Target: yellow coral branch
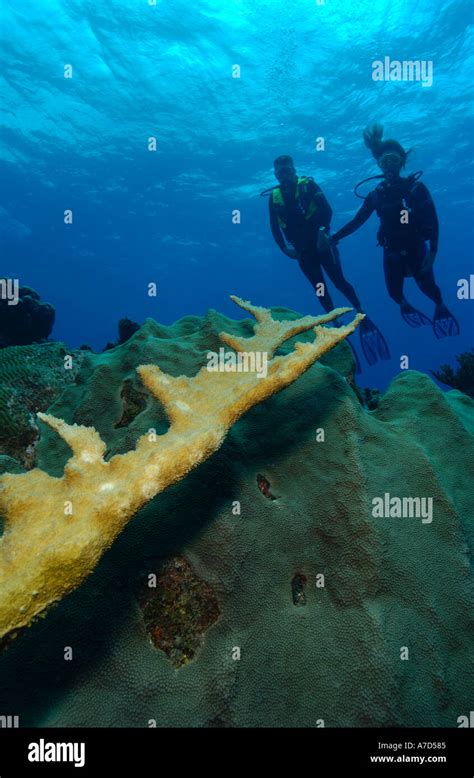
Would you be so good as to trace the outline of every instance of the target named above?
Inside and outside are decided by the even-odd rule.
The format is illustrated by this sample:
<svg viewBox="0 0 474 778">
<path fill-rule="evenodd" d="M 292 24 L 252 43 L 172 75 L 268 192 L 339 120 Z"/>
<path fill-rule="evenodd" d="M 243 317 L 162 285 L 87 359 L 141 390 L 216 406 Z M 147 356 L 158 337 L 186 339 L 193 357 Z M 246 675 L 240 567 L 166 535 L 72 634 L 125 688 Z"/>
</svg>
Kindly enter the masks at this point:
<svg viewBox="0 0 474 778">
<path fill-rule="evenodd" d="M 171 424 L 167 433 L 156 438 L 145 434 L 139 439 L 135 450 L 104 460 L 105 444 L 95 429 L 67 423 L 48 414 L 38 414 L 39 418 L 55 430 L 73 450 L 60 479 L 37 469 L 18 475 L 8 474 L 0 477 L 0 511 L 5 517 L 4 533 L 0 540 L 0 636 L 14 636 L 16 630 L 29 624 L 36 616 L 77 587 L 92 571 L 105 551 L 137 511 L 155 495 L 180 479 L 219 448 L 229 428 L 245 411 L 290 384 L 321 356 L 354 331 L 363 316 L 359 313 L 349 325 L 331 329 L 321 326 L 351 309 L 338 309 L 324 316 L 280 322 L 272 319 L 270 311 L 232 297 L 237 304 L 254 315 L 257 321 L 254 335 L 246 340 L 221 333 L 221 340 L 239 351 L 266 352 L 269 359 L 283 342 L 301 332 L 314 328 L 316 339 L 311 343 L 297 343 L 293 353 L 270 359 L 264 379 L 253 372 L 209 372 L 205 366 L 193 377 L 174 378 L 164 373 L 155 365 L 138 366 L 138 374 L 151 393 L 163 403 Z"/>
<path fill-rule="evenodd" d="M 299 333 L 333 320 L 353 310 L 349 308 L 341 308 L 335 309 L 329 313 L 318 317 L 307 316 L 296 320 L 288 321 L 277 321 L 272 318 L 270 310 L 252 305 L 231 294 L 231 299 L 240 307 L 249 312 L 256 318 L 257 322 L 254 328 L 254 335 L 250 338 L 241 338 L 225 333 L 218 334 L 222 341 L 237 351 L 266 351 L 268 358 L 272 357 L 277 348 L 284 342 Z"/>
</svg>

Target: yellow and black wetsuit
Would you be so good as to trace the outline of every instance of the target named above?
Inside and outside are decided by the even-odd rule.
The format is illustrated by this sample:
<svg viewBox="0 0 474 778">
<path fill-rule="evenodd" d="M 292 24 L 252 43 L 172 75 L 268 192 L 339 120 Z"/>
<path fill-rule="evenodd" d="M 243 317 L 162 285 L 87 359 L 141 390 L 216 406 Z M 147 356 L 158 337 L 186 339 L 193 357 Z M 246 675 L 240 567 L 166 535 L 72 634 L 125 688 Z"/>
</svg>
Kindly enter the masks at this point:
<svg viewBox="0 0 474 778">
<path fill-rule="evenodd" d="M 285 240 L 294 246 L 297 251 L 305 251 L 315 243 L 318 230 L 323 226 L 328 232 L 332 214 L 332 210 L 320 187 L 310 177 L 299 177 L 294 190 L 289 192 L 283 192 L 279 186 L 274 189 L 269 199 L 270 213 L 270 223 L 274 239 L 283 251 L 285 247 Z"/>
<path fill-rule="evenodd" d="M 322 252 L 318 250 L 318 232 L 322 228 L 329 233 L 332 210 L 321 189 L 311 177 L 299 177 L 293 190 L 283 192 L 279 186 L 274 189 L 269 199 L 270 226 L 274 239 L 282 251 L 286 250 L 286 242 L 290 243 L 298 253 L 298 262 L 301 269 L 315 290 L 319 284 L 324 284 L 324 295 L 319 297 L 324 308 L 327 312 L 333 309 L 334 305 L 324 280 L 323 269 L 335 286 L 350 302 L 355 309 L 361 310 L 360 302 L 352 286 L 344 277 L 341 266 L 337 249 Z"/>
</svg>

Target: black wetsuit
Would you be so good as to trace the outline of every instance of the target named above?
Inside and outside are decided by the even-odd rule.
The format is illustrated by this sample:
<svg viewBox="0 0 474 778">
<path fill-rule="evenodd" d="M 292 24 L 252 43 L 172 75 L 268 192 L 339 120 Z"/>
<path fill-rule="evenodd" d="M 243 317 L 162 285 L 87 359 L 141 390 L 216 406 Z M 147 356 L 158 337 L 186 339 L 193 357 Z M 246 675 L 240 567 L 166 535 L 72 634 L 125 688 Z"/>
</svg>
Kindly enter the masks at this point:
<svg viewBox="0 0 474 778">
<path fill-rule="evenodd" d="M 350 302 L 356 310 L 361 310 L 360 302 L 355 291 L 343 274 L 337 250 L 323 252 L 318 250 L 317 242 L 319 229 L 323 226 L 328 234 L 329 232 L 332 210 L 320 187 L 311 178 L 306 185 L 306 193 L 299 203 L 295 195 L 297 188 L 290 192 L 283 191 L 285 227 L 281 226 L 278 217 L 278 212 L 271 195 L 269 199 L 270 225 L 274 239 L 283 252 L 286 248 L 285 239 L 298 251 L 298 262 L 301 269 L 315 290 L 319 284 L 323 284 L 324 295 L 320 296 L 321 304 L 326 312 L 333 310 L 334 306 L 323 275 L 323 269 L 335 286 Z M 310 218 L 305 218 L 312 200 L 316 208 Z"/>
<path fill-rule="evenodd" d="M 375 210 L 379 216 L 381 224 L 378 233 L 379 244 L 384 247 L 384 270 L 387 289 L 391 298 L 400 305 L 403 299 L 403 288 L 405 276 L 413 276 L 420 290 L 437 305 L 442 302 L 441 292 L 435 281 L 433 269 L 422 272 L 421 267 L 427 250 L 425 241 L 430 241 L 430 250 L 436 253 L 438 245 L 438 220 L 434 204 L 426 185 L 410 176 L 406 178 L 398 178 L 392 183 L 384 181 L 366 197 L 362 206 L 354 218 L 334 235 L 334 240 L 339 240 L 349 235 L 363 225 Z M 408 211 L 408 223 L 403 223 L 406 219 L 402 217 L 404 211 Z"/>
</svg>

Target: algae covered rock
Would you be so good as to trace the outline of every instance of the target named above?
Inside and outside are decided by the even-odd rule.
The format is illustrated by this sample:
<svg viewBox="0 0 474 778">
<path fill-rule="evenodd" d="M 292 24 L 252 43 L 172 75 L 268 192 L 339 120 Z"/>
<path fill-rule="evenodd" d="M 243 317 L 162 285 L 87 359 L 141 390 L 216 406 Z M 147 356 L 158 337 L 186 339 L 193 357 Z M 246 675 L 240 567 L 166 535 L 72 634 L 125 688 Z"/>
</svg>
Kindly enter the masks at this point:
<svg viewBox="0 0 474 778">
<path fill-rule="evenodd" d="M 456 360 L 458 364 L 456 371 L 452 366 L 446 364 L 441 366 L 438 371 L 431 371 L 434 376 L 441 382 L 468 395 L 469 397 L 474 398 L 474 348 L 469 351 L 463 353 L 456 356 Z"/>
<path fill-rule="evenodd" d="M 185 479 L 158 496 L 139 512 L 84 585 L 26 631 L 0 657 L 0 694 L 8 711 L 19 714 L 23 726 L 266 726 L 457 726 L 457 717 L 471 710 L 474 697 L 472 549 L 474 541 L 474 402 L 458 391 L 443 393 L 428 376 L 410 370 L 398 375 L 372 412 L 363 407 L 350 384 L 354 366 L 350 350 L 344 343 L 290 386 L 254 408 L 233 427 L 221 449 Z M 205 318 L 188 317 L 167 328 L 149 320 L 126 343 L 100 355 L 89 354 L 75 381 L 67 386 L 47 410 L 73 423 L 93 424 L 106 442 L 109 456 L 133 447 L 138 437 L 151 428 L 159 434 L 168 428 L 162 407 L 134 377 L 136 365 L 154 361 L 172 375 L 194 375 L 205 362 L 208 351 L 219 347 L 218 333 L 223 330 L 243 337 L 251 335 L 250 321 L 234 322 L 212 311 Z M 69 453 L 64 442 L 43 426 L 36 449 L 39 466 L 59 476 Z M 74 662 L 62 661 L 63 646 L 72 646 Z"/>
<path fill-rule="evenodd" d="M 26 468 L 32 467 L 35 462 L 35 446 L 39 436 L 38 422 L 36 418 L 37 412 L 46 410 L 65 387 L 74 382 L 84 358 L 83 352 L 68 351 L 63 344 L 56 343 L 21 346 L 11 346 L 0 350 L 0 455 L 10 456 Z M 66 360 L 69 355 L 70 363 Z"/>
<path fill-rule="evenodd" d="M 52 305 L 41 300 L 39 294 L 30 287 L 20 286 L 17 291 L 16 302 L 10 293 L 7 299 L 0 295 L 0 348 L 17 345 L 27 345 L 45 341 L 51 333 L 55 318 L 55 310 Z M 12 279 L 0 279 L 0 283 L 11 285 Z"/>
<path fill-rule="evenodd" d="M 364 314 L 359 313 L 347 324 L 336 329 L 323 326 L 351 310 L 341 307 L 319 317 L 308 316 L 285 322 L 274 319 L 270 311 L 232 295 L 231 300 L 255 317 L 254 333 L 250 338 L 241 338 L 221 331 L 218 339 L 233 350 L 219 349 L 219 355 L 207 354 L 208 360 L 194 377 L 166 374 L 157 364 L 141 363 L 136 369 L 143 384 L 165 409 L 170 428 L 159 437 L 153 428 L 140 435 L 131 451 L 106 457 L 107 445 L 94 426 L 72 424 L 53 414 L 37 413 L 38 418 L 55 432 L 71 450 L 62 474 L 54 477 L 39 466 L 25 474 L 7 473 L 0 477 L 0 506 L 4 519 L 4 530 L 0 546 L 0 638 L 11 639 L 61 599 L 81 585 L 129 522 L 145 504 L 177 482 L 219 450 L 230 429 L 244 413 L 291 384 L 322 356 L 355 331 Z M 293 352 L 275 357 L 275 351 L 290 338 L 310 330 L 314 332 L 313 342 L 296 343 Z M 144 404 L 123 415 L 117 426 L 124 426 Z M 127 404 L 132 398 L 127 390 Z"/>
</svg>

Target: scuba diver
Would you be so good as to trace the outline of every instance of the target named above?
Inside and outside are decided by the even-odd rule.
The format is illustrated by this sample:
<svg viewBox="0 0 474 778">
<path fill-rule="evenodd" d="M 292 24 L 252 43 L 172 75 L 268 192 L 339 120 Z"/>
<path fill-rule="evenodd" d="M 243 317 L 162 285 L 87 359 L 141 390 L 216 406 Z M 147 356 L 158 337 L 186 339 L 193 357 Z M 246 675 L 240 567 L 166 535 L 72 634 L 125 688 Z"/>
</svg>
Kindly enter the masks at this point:
<svg viewBox="0 0 474 778">
<path fill-rule="evenodd" d="M 274 162 L 274 173 L 280 185 L 266 190 L 260 195 L 269 195 L 269 207 L 270 223 L 272 234 L 279 248 L 289 257 L 297 260 L 300 268 L 315 290 L 325 311 L 330 312 L 334 306 L 323 275 L 323 270 L 335 286 L 349 301 L 358 312 L 362 311 L 361 303 L 354 289 L 344 276 L 337 247 L 329 240 L 329 233 L 332 210 L 321 189 L 311 176 L 298 177 L 291 156 L 281 155 Z M 360 334 L 361 346 L 369 365 L 373 365 L 379 359 L 389 359 L 390 355 L 388 347 L 382 335 L 367 315 L 360 323 L 358 329 Z M 360 368 L 355 350 L 358 373 Z M 321 288 L 322 295 L 317 294 Z"/>
<path fill-rule="evenodd" d="M 399 175 L 405 166 L 409 153 L 395 140 L 383 140 L 383 126 L 376 124 L 365 129 L 363 133 L 364 142 L 376 160 L 383 174 L 366 179 L 356 186 L 355 195 L 363 197 L 357 193 L 358 187 L 367 181 L 382 178 L 382 182 L 364 198 L 364 202 L 354 218 L 332 236 L 331 240 L 335 246 L 343 238 L 351 234 L 364 224 L 375 209 L 380 219 L 380 227 L 377 234 L 378 242 L 384 249 L 384 271 L 387 290 L 391 298 L 399 305 L 402 318 L 411 328 L 431 324 L 436 338 L 459 334 L 459 325 L 456 319 L 444 305 L 441 292 L 435 281 L 433 267 L 438 247 L 438 218 L 432 198 L 426 186 L 418 180 L 422 174 L 421 170 L 404 178 Z M 409 304 L 403 292 L 405 278 L 412 275 L 420 290 L 436 304 L 433 321 Z M 426 244 L 429 240 L 429 251 Z"/>
</svg>

